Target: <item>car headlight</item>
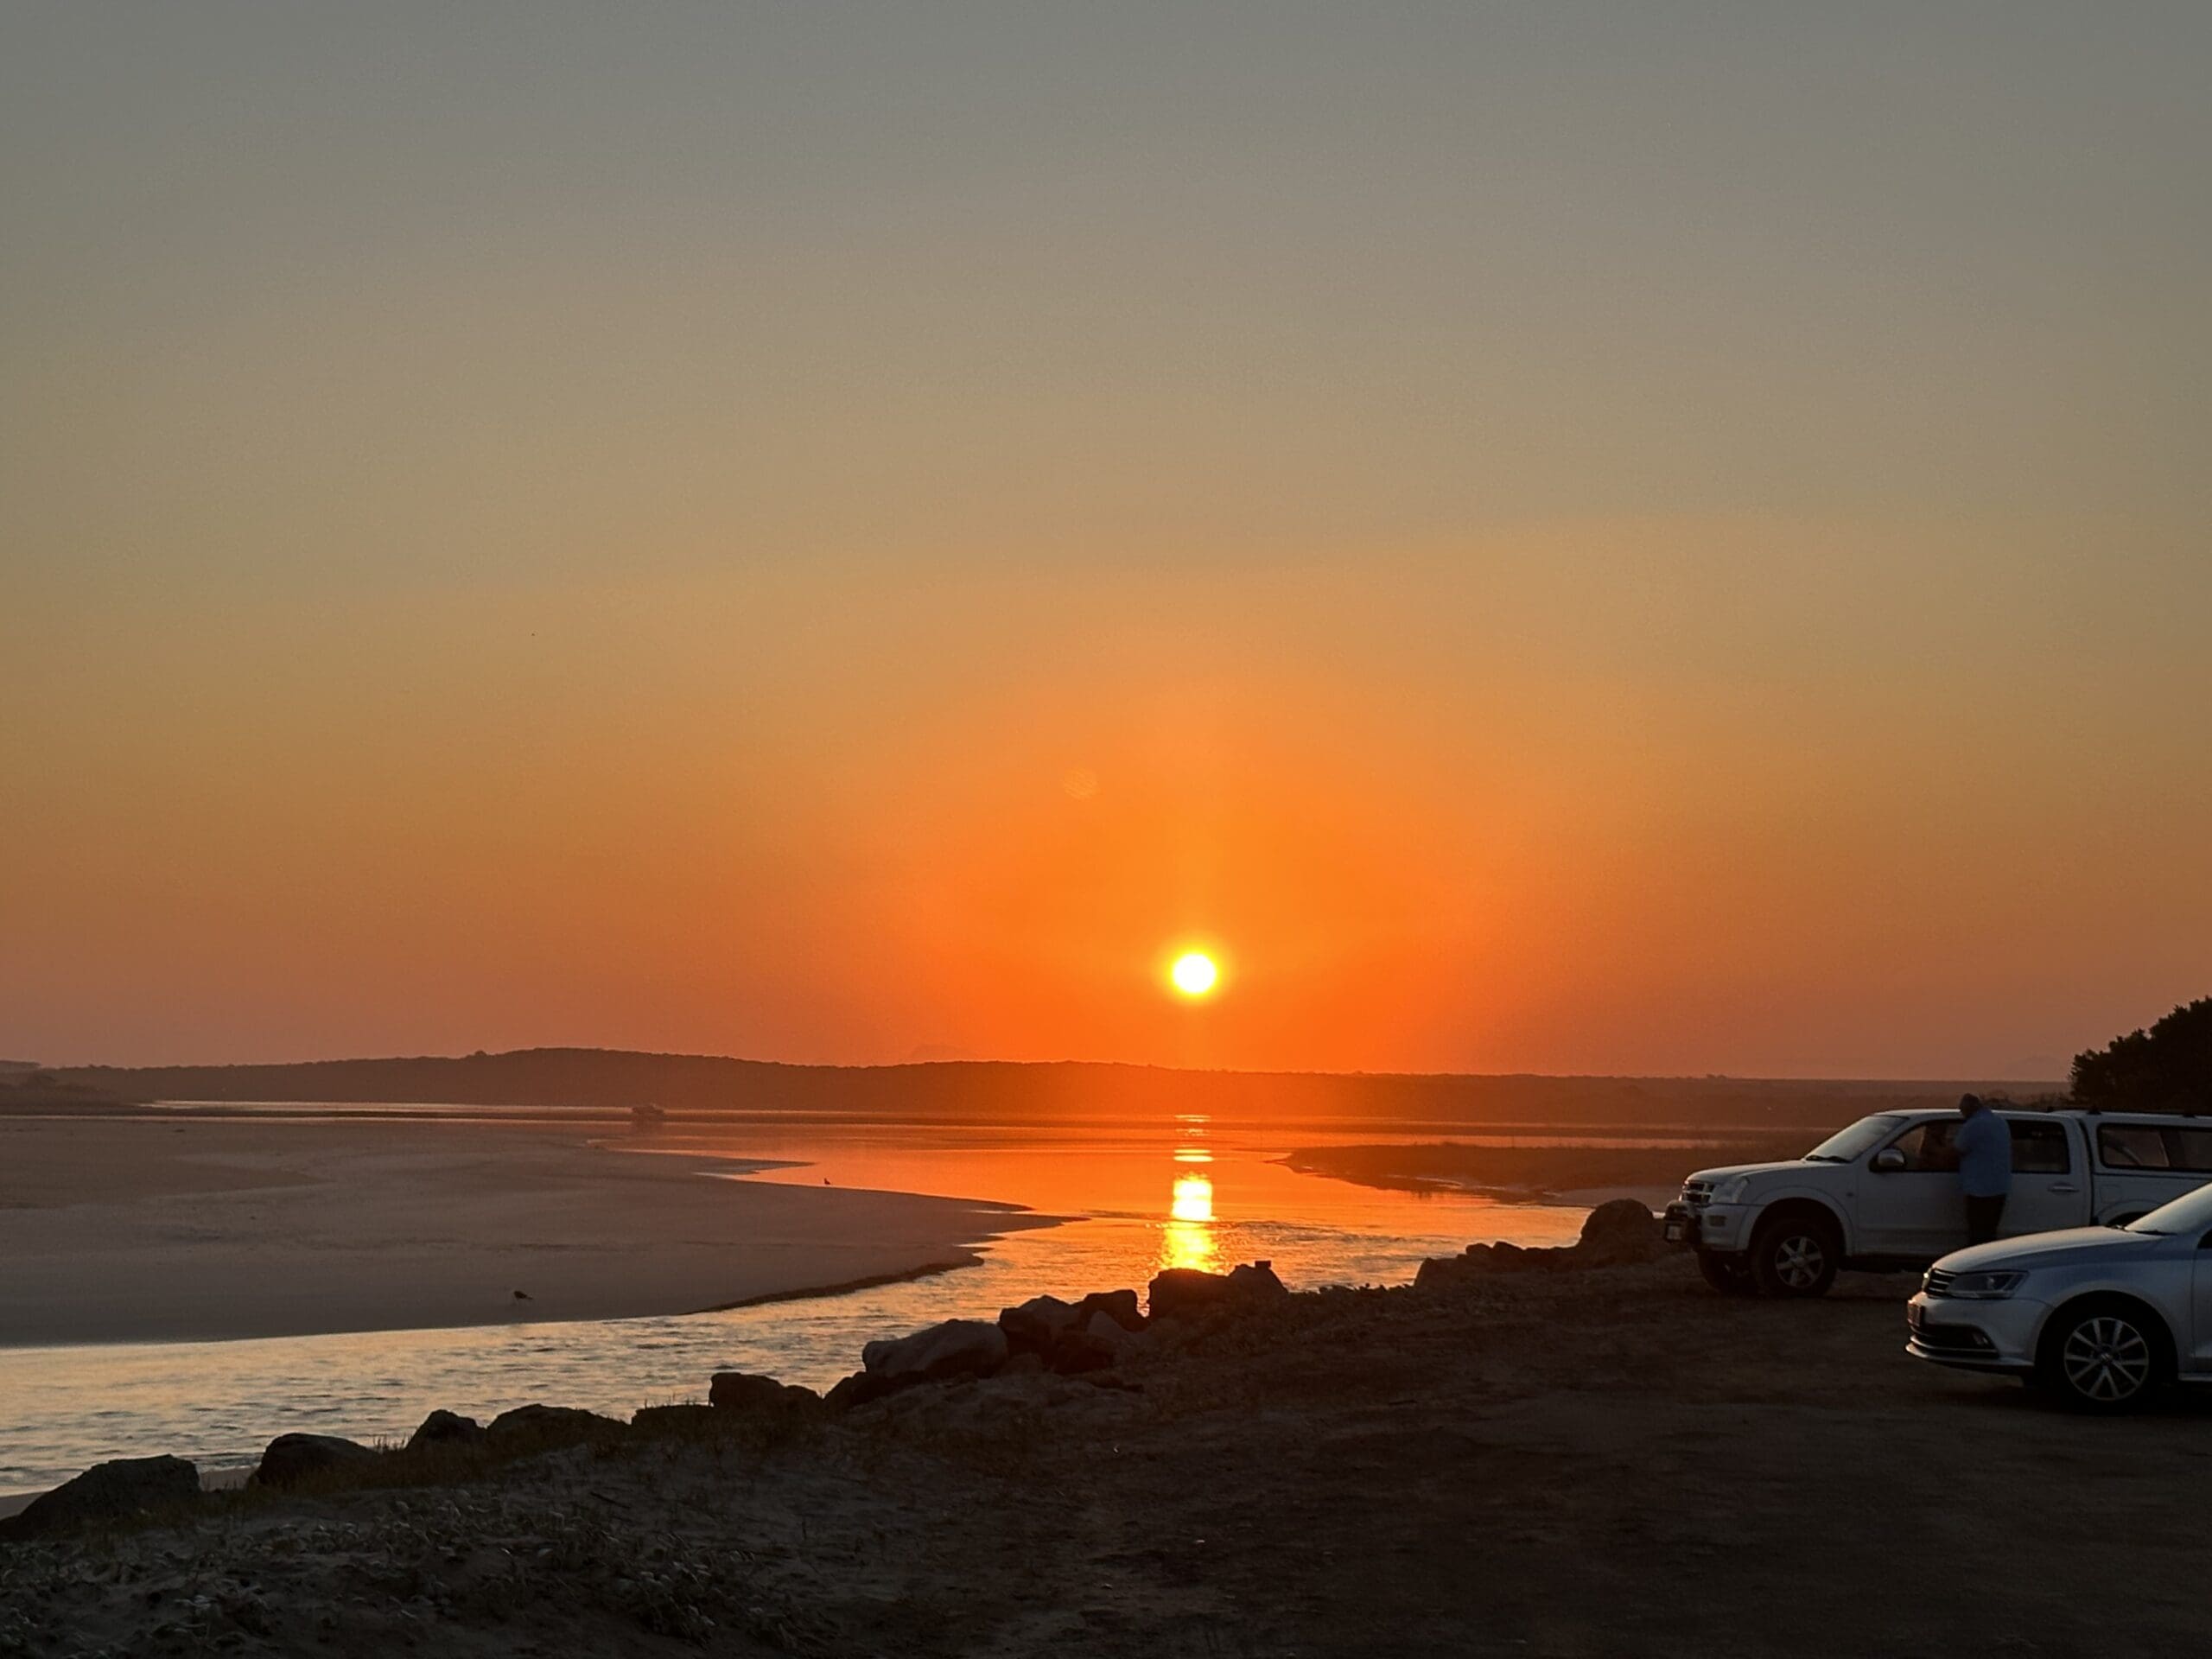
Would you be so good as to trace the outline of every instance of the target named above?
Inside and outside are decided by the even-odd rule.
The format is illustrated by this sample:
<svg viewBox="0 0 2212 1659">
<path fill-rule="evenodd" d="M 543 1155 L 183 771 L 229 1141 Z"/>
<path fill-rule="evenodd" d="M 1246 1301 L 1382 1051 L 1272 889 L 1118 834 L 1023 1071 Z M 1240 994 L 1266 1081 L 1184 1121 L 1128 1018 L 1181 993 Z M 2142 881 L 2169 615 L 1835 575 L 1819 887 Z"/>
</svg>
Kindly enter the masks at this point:
<svg viewBox="0 0 2212 1659">
<path fill-rule="evenodd" d="M 2027 1275 L 2018 1269 L 1961 1273 L 1954 1276 L 1944 1294 L 1952 1298 L 1969 1300 L 2000 1300 L 2011 1297 Z"/>
<path fill-rule="evenodd" d="M 1732 1205 L 1740 1202 L 1745 1197 L 1750 1184 L 1749 1176 L 1739 1175 L 1722 1181 L 1712 1189 L 1708 1201 L 1715 1204 Z"/>
</svg>

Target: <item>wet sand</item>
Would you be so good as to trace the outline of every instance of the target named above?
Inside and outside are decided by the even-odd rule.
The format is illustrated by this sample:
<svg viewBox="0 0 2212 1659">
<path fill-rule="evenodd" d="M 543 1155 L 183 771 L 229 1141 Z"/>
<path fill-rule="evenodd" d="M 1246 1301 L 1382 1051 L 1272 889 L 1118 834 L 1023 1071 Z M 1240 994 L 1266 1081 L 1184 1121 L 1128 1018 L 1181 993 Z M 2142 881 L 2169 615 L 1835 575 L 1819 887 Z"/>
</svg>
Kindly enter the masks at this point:
<svg viewBox="0 0 2212 1659">
<path fill-rule="evenodd" d="M 351 1124 L 210 1121 L 0 1121 L 0 1344 L 213 1339 L 683 1313 L 969 1264 L 976 1245 L 1012 1228 L 1049 1224 L 1050 1218 L 978 1201 L 717 1179 L 760 1166 L 704 1157 L 640 1156 L 592 1147 L 580 1133 L 448 1122 Z"/>
</svg>

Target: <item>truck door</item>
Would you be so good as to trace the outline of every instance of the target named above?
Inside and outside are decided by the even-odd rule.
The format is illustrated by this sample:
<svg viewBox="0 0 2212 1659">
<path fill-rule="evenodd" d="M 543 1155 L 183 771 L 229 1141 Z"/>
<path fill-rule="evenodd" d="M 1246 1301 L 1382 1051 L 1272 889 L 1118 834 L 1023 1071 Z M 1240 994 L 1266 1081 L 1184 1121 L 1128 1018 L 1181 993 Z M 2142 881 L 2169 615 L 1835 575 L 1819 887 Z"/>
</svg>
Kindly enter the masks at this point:
<svg viewBox="0 0 2212 1659">
<path fill-rule="evenodd" d="M 2090 1219 L 2090 1179 L 2082 1151 L 2064 1120 L 2033 1115 L 2000 1114 L 2009 1124 L 2012 1142 L 2012 1183 L 1999 1230 L 2006 1236 L 2087 1225 Z"/>
<path fill-rule="evenodd" d="M 1870 1156 L 1858 1188 L 1855 1249 L 1859 1254 L 1931 1260 L 1965 1243 L 1965 1211 L 1957 1176 L 1958 1156 L 1954 1139 L 1961 1120 L 1946 1116 L 1923 1120 L 1907 1128 Z M 1894 1152 L 1902 1159 L 1902 1166 L 1885 1167 L 1898 1162 L 1884 1155 Z"/>
</svg>

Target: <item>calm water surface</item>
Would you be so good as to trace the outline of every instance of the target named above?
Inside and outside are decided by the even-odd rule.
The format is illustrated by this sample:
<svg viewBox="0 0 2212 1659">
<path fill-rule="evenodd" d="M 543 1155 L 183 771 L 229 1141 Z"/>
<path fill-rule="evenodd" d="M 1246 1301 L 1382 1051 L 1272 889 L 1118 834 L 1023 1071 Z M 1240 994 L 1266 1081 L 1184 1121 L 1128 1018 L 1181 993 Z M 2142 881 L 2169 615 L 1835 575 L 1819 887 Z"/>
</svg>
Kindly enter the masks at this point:
<svg viewBox="0 0 2212 1659">
<path fill-rule="evenodd" d="M 981 1266 L 830 1298 L 678 1317 L 232 1341 L 0 1349 L 0 1492 L 39 1490 L 105 1458 L 176 1452 L 211 1470 L 250 1465 L 275 1434 L 301 1429 L 368 1440 L 404 1439 L 432 1408 L 484 1417 L 536 1400 L 625 1415 L 640 1405 L 702 1398 L 712 1371 L 740 1368 L 821 1388 L 857 1368 L 862 1343 L 952 1317 L 984 1317 L 1034 1294 L 1142 1287 L 1162 1267 L 1211 1268 L 1267 1258 L 1292 1287 L 1404 1282 L 1425 1256 L 1456 1252 L 1478 1238 L 1553 1244 L 1575 1237 L 1586 1207 L 1506 1204 L 1472 1193 L 1384 1192 L 1292 1172 L 1273 1161 L 1295 1145 L 1399 1138 L 1371 1123 L 1225 1131 L 1199 1118 L 1153 1123 L 1040 1128 L 1034 1126 L 734 1123 L 664 1130 L 644 1147 L 787 1160 L 790 1166 L 737 1178 L 983 1198 L 1076 1218 L 1056 1226 L 1009 1233 L 982 1245 Z M 1576 1135 L 1572 1144 L 1605 1144 L 1607 1137 Z M 1510 1138 L 1459 1132 L 1461 1141 Z"/>
</svg>

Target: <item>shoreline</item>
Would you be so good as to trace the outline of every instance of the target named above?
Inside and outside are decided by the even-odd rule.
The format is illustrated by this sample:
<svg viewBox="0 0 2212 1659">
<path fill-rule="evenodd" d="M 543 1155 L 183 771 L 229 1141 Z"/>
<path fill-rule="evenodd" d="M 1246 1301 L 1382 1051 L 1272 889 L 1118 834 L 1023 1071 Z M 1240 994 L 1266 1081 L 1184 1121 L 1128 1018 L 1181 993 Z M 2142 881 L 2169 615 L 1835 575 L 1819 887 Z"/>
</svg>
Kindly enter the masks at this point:
<svg viewBox="0 0 2212 1659">
<path fill-rule="evenodd" d="M 814 1299 L 969 1266 L 1006 1233 L 1058 1225 L 1064 1218 L 1009 1204 L 744 1179 L 791 1160 L 694 1153 L 626 1157 L 604 1141 L 605 1126 L 356 1123 L 102 1118 L 0 1122 L 0 1351 L 123 1344 L 208 1343 L 670 1317 Z"/>
</svg>

